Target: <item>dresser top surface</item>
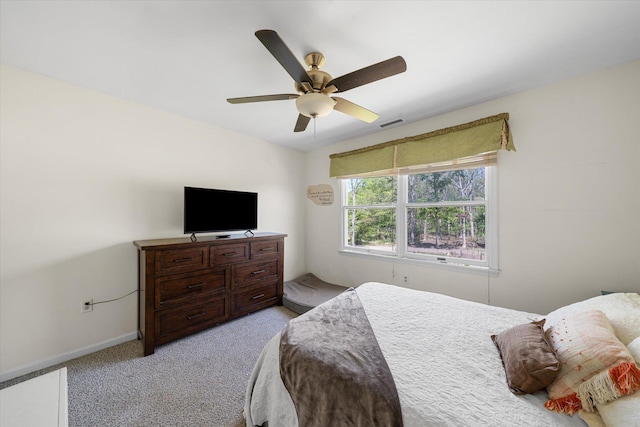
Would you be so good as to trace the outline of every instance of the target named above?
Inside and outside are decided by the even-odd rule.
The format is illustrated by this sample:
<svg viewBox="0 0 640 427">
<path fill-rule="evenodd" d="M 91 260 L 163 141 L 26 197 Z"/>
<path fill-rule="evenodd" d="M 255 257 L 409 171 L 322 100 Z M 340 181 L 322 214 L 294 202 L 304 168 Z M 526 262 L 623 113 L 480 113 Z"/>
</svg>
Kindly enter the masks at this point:
<svg viewBox="0 0 640 427">
<path fill-rule="evenodd" d="M 272 238 L 280 238 L 287 237 L 287 234 L 268 232 L 255 232 L 253 236 L 246 236 L 242 233 L 232 234 L 227 237 L 221 237 L 213 235 L 197 236 L 197 241 L 192 241 L 190 237 L 138 240 L 132 243 L 140 250 L 155 249 L 168 246 L 192 246 L 202 244 L 202 245 L 234 243 L 257 241 Z"/>
</svg>

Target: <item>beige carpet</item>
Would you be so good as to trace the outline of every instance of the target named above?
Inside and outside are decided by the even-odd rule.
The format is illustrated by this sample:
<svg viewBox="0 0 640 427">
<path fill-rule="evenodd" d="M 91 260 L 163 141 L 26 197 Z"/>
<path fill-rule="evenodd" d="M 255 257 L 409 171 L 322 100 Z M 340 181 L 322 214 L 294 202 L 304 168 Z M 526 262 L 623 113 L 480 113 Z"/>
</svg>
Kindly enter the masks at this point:
<svg viewBox="0 0 640 427">
<path fill-rule="evenodd" d="M 157 347 L 154 355 L 142 357 L 142 343 L 136 340 L 119 345 L 0 384 L 0 389 L 44 373 L 66 366 L 68 370 L 69 426 L 196 426 L 239 427 L 244 425 L 242 414 L 246 387 L 250 373 L 264 345 L 296 314 L 284 307 L 272 307 L 168 344 Z"/>
</svg>

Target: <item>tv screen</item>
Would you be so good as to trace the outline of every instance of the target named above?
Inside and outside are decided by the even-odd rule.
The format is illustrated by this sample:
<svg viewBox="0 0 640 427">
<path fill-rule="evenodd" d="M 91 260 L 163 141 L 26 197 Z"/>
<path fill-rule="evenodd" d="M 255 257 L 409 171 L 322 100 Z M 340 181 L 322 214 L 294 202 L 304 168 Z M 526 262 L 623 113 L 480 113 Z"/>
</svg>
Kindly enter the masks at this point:
<svg viewBox="0 0 640 427">
<path fill-rule="evenodd" d="M 257 225 L 258 194 L 253 192 L 230 191 L 226 190 L 189 187 L 184 187 L 184 233 L 189 234 L 209 232 L 217 232 L 249 230 L 256 229 Z"/>
</svg>

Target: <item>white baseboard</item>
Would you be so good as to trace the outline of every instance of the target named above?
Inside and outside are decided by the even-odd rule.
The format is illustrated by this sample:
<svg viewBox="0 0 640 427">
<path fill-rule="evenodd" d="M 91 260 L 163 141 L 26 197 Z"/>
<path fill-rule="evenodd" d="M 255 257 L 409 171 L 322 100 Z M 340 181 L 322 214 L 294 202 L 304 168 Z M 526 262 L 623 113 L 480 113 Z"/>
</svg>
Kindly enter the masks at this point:
<svg viewBox="0 0 640 427">
<path fill-rule="evenodd" d="M 132 340 L 137 339 L 137 332 L 132 332 L 109 340 L 64 354 L 42 360 L 33 364 L 23 366 L 19 368 L 9 371 L 0 373 L 0 383 L 9 380 L 43 369 L 98 351 Z"/>
</svg>

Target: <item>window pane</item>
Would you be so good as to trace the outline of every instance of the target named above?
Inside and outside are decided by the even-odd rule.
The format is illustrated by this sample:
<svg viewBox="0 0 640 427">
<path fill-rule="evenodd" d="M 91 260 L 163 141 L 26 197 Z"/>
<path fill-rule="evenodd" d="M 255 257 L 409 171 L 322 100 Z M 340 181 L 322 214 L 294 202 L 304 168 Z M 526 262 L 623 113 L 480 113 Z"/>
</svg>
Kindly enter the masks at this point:
<svg viewBox="0 0 640 427">
<path fill-rule="evenodd" d="M 363 178 L 347 179 L 347 205 L 365 205 L 388 204 L 395 203 L 397 196 L 397 179 L 394 175 L 387 177 Z"/>
<path fill-rule="evenodd" d="M 408 175 L 408 199 L 410 203 L 452 201 L 484 200 L 485 196 L 485 167 L 480 168 L 431 173 L 425 174 Z"/>
<path fill-rule="evenodd" d="M 396 221 L 394 208 L 371 208 L 367 209 L 347 209 L 347 245 L 353 247 L 389 251 L 395 251 L 396 247 Z"/>
<path fill-rule="evenodd" d="M 466 259 L 485 260 L 485 206 L 453 206 L 451 207 L 407 208 L 407 247 L 409 253 L 434 255 Z"/>
</svg>

